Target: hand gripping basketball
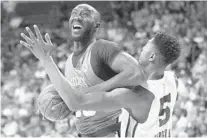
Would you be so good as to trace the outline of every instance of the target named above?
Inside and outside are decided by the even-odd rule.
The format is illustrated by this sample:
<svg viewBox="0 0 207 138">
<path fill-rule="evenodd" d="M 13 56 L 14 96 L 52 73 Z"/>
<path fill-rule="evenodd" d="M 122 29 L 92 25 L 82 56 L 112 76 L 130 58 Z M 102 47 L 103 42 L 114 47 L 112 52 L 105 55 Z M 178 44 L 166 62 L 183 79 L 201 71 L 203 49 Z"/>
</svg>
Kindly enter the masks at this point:
<svg viewBox="0 0 207 138">
<path fill-rule="evenodd" d="M 37 101 L 38 109 L 43 116 L 45 118 L 51 121 L 55 121 L 62 120 L 66 118 L 70 115 L 71 112 L 67 106 L 57 92 L 53 86 L 54 85 L 48 85 L 48 86 L 44 88 L 37 99 Z"/>
</svg>

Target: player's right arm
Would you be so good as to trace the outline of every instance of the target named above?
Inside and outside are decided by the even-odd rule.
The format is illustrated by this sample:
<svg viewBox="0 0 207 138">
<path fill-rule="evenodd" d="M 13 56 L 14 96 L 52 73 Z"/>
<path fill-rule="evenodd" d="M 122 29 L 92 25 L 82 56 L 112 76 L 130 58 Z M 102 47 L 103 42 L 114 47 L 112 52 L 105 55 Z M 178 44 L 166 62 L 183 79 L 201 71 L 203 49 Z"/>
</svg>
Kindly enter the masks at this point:
<svg viewBox="0 0 207 138">
<path fill-rule="evenodd" d="M 94 45 L 91 52 L 91 64 L 94 71 L 96 75 L 100 78 L 105 81 L 101 83 L 91 87 L 90 88 L 81 90 L 82 91 L 90 92 L 95 91 L 93 92 L 102 91 L 109 91 L 118 88 L 130 86 L 135 86 L 140 85 L 144 82 L 146 82 L 147 77 L 145 72 L 137 60 L 127 53 L 121 50 L 119 46 L 116 43 L 105 40 L 98 40 Z M 107 74 L 110 74 L 111 70 L 116 73 L 118 74 L 114 75 L 108 75 L 111 77 L 105 78 L 104 77 L 103 72 L 107 72 Z M 107 68 L 108 72 L 103 69 Z M 94 64 L 94 62 L 96 63 L 98 64 Z M 102 67 L 101 69 L 99 68 Z"/>
</svg>

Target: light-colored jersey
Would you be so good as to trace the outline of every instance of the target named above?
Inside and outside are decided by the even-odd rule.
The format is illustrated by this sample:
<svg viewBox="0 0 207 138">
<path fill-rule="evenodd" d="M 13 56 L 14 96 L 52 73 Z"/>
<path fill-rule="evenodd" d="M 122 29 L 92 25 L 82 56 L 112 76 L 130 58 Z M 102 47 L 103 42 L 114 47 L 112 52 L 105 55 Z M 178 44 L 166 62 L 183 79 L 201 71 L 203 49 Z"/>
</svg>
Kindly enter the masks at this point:
<svg viewBox="0 0 207 138">
<path fill-rule="evenodd" d="M 155 98 L 153 102 L 152 103 L 151 108 L 149 112 L 149 115 L 146 121 L 142 124 L 138 122 L 124 109 L 123 110 L 122 114 L 119 119 L 121 120 L 121 137 L 171 137 L 172 131 L 172 115 L 177 95 L 177 93 L 176 82 L 174 73 L 170 71 L 165 71 L 164 76 L 162 79 L 158 80 L 148 80 L 147 83 L 147 89 L 151 91 L 154 94 Z"/>
<path fill-rule="evenodd" d="M 70 83 L 74 88 L 83 87 L 88 87 L 93 86 L 102 82 L 104 81 L 98 77 L 94 72 L 91 63 L 90 64 L 91 58 L 91 50 L 93 46 L 93 42 L 86 50 L 82 57 L 80 59 L 78 63 L 76 69 L 73 65 L 72 61 L 73 53 L 69 56 L 66 62 L 65 73 L 66 78 L 67 78 Z M 77 111 L 76 113 L 76 117 L 78 117 L 78 121 L 76 122 L 76 126 L 78 133 L 83 134 L 88 134 L 95 133 L 96 131 L 109 126 L 113 124 L 117 123 L 117 119 L 121 112 L 121 110 L 108 113 L 102 112 L 91 111 L 87 111 L 83 110 L 84 111 Z"/>
</svg>

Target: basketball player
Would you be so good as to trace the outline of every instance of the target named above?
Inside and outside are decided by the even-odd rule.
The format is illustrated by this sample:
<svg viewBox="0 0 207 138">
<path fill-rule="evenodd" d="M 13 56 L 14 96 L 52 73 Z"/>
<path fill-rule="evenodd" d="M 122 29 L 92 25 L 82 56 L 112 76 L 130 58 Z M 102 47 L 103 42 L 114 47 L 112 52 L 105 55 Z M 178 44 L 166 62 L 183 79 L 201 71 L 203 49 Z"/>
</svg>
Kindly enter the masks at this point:
<svg viewBox="0 0 207 138">
<path fill-rule="evenodd" d="M 74 53 L 69 56 L 66 62 L 65 73 L 65 78 L 60 72 L 50 56 L 50 53 L 52 44 L 48 34 L 45 35 L 46 43 L 43 39 L 37 26 L 33 26 L 37 35 L 37 39 L 28 27 L 25 27 L 31 38 L 22 33 L 22 36 L 27 42 L 21 41 L 20 43 L 29 48 L 33 53 L 43 64 L 54 86 L 71 111 L 74 110 L 77 104 L 77 99 L 74 99 L 69 91 L 71 87 L 76 88 L 77 94 L 79 94 L 96 91 L 108 91 L 120 87 L 141 85 L 147 81 L 147 74 L 134 58 L 128 54 L 121 51 L 115 43 L 105 40 L 96 40 L 96 32 L 100 25 L 100 14 L 92 6 L 85 4 L 80 4 L 72 10 L 69 24 L 71 31 L 71 36 L 74 41 Z M 121 112 L 121 110 L 116 110 L 108 113 L 99 111 L 96 112 L 92 111 L 85 111 L 77 112 L 77 116 L 80 118 L 76 125 L 79 133 L 83 136 L 95 136 L 99 137 L 106 136 L 114 136 L 116 131 L 111 128 L 119 129 L 117 119 Z M 153 101 L 153 95 L 147 92 L 144 95 L 149 99 L 145 101 Z M 147 109 L 142 116 L 147 116 L 148 114 Z M 150 107 L 152 102 L 148 102 L 146 106 Z M 149 108 L 147 108 L 149 112 Z"/>
</svg>

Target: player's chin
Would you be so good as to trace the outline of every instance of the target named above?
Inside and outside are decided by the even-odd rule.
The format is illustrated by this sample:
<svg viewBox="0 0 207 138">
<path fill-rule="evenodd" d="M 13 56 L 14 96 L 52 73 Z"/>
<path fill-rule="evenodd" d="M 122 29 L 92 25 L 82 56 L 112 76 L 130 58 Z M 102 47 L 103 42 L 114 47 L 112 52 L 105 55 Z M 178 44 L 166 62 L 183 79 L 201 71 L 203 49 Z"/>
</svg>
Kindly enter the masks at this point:
<svg viewBox="0 0 207 138">
<path fill-rule="evenodd" d="M 143 66 L 145 65 L 144 59 L 143 61 L 141 57 L 138 59 L 139 64 Z"/>
<path fill-rule="evenodd" d="M 72 34 L 71 37 L 73 41 L 78 41 L 82 40 L 83 36 L 82 34 Z"/>
</svg>

